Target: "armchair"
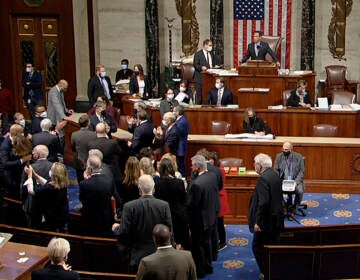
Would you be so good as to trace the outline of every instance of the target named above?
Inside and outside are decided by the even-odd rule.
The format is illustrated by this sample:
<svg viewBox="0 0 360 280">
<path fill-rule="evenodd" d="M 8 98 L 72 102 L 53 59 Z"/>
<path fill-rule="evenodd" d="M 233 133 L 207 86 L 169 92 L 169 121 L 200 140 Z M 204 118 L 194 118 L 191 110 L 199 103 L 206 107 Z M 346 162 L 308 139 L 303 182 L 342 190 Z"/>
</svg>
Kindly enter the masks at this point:
<svg viewBox="0 0 360 280">
<path fill-rule="evenodd" d="M 273 51 L 280 62 L 281 51 L 280 48 L 282 38 L 278 36 L 273 36 L 263 35 L 261 38 L 262 41 L 268 43 L 270 47 Z M 270 55 L 268 53 L 265 58 L 265 59 L 269 61 L 273 61 Z"/>
<path fill-rule="evenodd" d="M 315 137 L 333 137 L 337 136 L 338 128 L 338 127 L 333 125 L 327 124 L 318 124 L 313 126 L 313 132 Z"/>
<path fill-rule="evenodd" d="M 227 122 L 223 121 L 212 121 L 211 124 L 211 131 L 213 135 L 224 135 L 229 133 L 230 131 L 231 124 Z"/>
</svg>

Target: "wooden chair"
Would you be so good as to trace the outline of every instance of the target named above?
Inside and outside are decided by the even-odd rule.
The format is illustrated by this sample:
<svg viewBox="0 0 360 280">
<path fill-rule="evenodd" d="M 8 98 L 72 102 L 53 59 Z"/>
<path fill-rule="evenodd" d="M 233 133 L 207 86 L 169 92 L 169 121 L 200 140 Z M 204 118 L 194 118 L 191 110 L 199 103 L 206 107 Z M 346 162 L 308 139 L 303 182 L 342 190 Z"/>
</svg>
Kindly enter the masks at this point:
<svg viewBox="0 0 360 280">
<path fill-rule="evenodd" d="M 349 104 L 353 104 L 355 100 L 355 94 L 349 91 L 345 90 L 332 90 L 328 92 L 331 96 L 331 104 L 339 104 L 344 105 Z"/>
<path fill-rule="evenodd" d="M 329 65 L 325 67 L 326 73 L 326 78 L 325 82 L 324 95 L 322 96 L 328 96 L 329 99 L 331 99 L 334 92 L 338 91 L 343 92 L 347 92 L 355 94 L 349 84 L 346 78 L 346 72 L 347 68 L 346 66 L 338 65 Z M 335 104 L 341 104 L 339 103 L 332 103 Z"/>
<path fill-rule="evenodd" d="M 261 38 L 261 40 L 269 44 L 270 48 L 273 50 L 279 61 L 281 56 L 280 47 L 282 38 L 278 36 L 273 36 L 263 35 Z M 269 61 L 273 61 L 272 57 L 268 54 L 266 54 L 265 60 Z"/>
<path fill-rule="evenodd" d="M 333 137 L 337 136 L 338 131 L 338 127 L 333 125 L 327 124 L 318 124 L 313 126 L 313 133 L 315 137 Z"/>
<path fill-rule="evenodd" d="M 288 90 L 284 90 L 283 93 L 283 106 L 287 106 L 287 103 L 289 98 L 291 94 L 292 89 L 291 91 L 291 89 L 286 89 Z"/>
<path fill-rule="evenodd" d="M 223 121 L 212 121 L 211 124 L 211 131 L 213 135 L 224 135 L 229 133 L 230 132 L 231 124 L 227 122 Z"/>
<path fill-rule="evenodd" d="M 195 95 L 196 92 L 196 81 L 194 80 L 195 68 L 193 64 L 189 63 L 182 63 L 180 67 L 181 77 L 183 79 L 188 81 L 188 88 L 192 90 Z"/>
</svg>

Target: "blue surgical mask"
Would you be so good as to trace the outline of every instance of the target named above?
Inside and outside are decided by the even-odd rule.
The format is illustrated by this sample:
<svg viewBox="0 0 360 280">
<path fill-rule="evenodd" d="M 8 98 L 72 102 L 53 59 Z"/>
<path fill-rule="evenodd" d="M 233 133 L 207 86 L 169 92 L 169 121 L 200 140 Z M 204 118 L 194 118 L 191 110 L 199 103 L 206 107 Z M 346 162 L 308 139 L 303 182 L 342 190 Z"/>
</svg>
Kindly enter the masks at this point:
<svg viewBox="0 0 360 280">
<path fill-rule="evenodd" d="M 129 67 L 125 64 L 122 64 L 121 67 L 122 70 L 124 70 L 128 68 Z"/>
<path fill-rule="evenodd" d="M 104 71 L 105 72 L 101 72 L 101 74 L 100 74 L 103 79 L 106 75 L 106 72 Z"/>
</svg>

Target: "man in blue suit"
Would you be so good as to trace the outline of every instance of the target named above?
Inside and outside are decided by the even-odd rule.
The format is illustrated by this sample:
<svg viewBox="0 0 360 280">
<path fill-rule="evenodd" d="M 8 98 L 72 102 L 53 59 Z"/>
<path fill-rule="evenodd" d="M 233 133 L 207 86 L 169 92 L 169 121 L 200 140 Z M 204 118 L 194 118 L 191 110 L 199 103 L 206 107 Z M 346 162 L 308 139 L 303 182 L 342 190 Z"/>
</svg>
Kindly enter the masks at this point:
<svg viewBox="0 0 360 280">
<path fill-rule="evenodd" d="M 32 63 L 26 63 L 26 70 L 23 75 L 22 84 L 23 84 L 24 92 L 23 98 L 25 103 L 30 111 L 31 117 L 34 117 L 35 113 L 35 106 L 39 104 L 44 104 L 44 95 L 42 89 L 42 79 L 41 75 L 39 71 L 34 71 L 34 67 L 33 67 Z"/>
<path fill-rule="evenodd" d="M 265 57 L 267 53 L 271 56 L 274 61 L 276 62 L 277 66 L 280 66 L 280 62 L 278 60 L 276 56 L 270 47 L 268 43 L 261 41 L 262 33 L 261 31 L 255 31 L 253 34 L 253 42 L 248 45 L 247 53 L 244 58 L 243 56 L 242 63 L 243 63 L 247 61 L 250 57 L 253 60 L 265 60 Z"/>
<path fill-rule="evenodd" d="M 184 114 L 185 112 L 184 106 L 179 105 L 174 108 L 174 113 L 176 117 L 176 121 L 175 123 L 177 128 L 178 140 L 179 138 L 178 145 L 177 158 L 178 170 L 182 175 L 182 176 L 186 178 L 185 156 L 187 151 L 187 141 L 188 135 L 190 131 L 190 125 L 188 120 Z"/>
<path fill-rule="evenodd" d="M 229 104 L 233 104 L 233 94 L 231 90 L 225 86 L 225 78 L 221 77 L 217 77 L 216 80 L 215 87 L 211 88 L 210 91 L 209 95 L 207 97 L 206 104 L 211 105 L 221 106 L 225 106 Z"/>
</svg>

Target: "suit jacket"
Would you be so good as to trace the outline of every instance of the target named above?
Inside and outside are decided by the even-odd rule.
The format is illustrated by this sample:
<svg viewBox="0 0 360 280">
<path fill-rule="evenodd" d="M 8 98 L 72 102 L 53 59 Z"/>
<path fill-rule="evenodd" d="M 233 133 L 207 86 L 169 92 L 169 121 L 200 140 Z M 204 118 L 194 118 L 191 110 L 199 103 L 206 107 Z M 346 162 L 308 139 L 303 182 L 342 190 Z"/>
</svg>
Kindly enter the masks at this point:
<svg viewBox="0 0 360 280">
<path fill-rule="evenodd" d="M 114 221 L 114 215 L 112 207 L 111 198 L 114 194 L 114 187 L 113 180 L 103 174 L 94 174 L 88 179 L 83 180 L 79 184 L 79 199 L 82 203 L 83 206 L 81 210 L 82 233 L 86 235 L 102 237 L 112 237 L 112 225 Z"/>
<path fill-rule="evenodd" d="M 40 144 L 45 145 L 48 147 L 49 151 L 48 160 L 52 162 L 57 162 L 58 160 L 58 154 L 63 154 L 63 151 L 60 144 L 59 137 L 56 135 L 51 134 L 47 131 L 44 131 L 37 133 L 32 136 L 32 144 L 33 148 L 38 145 Z"/>
<path fill-rule="evenodd" d="M 247 61 L 250 57 L 253 60 L 265 60 L 265 57 L 268 52 L 269 54 L 275 62 L 279 60 L 277 58 L 276 56 L 272 50 L 267 42 L 260 41 L 260 46 L 258 49 L 258 55 L 256 55 L 255 49 L 255 45 L 254 43 L 250 43 L 248 46 L 247 52 L 245 56 L 242 60 L 242 63 Z"/>
<path fill-rule="evenodd" d="M 302 185 L 305 190 L 304 176 L 305 170 L 304 160 L 302 155 L 296 152 L 292 151 L 290 155 L 289 156 L 288 161 L 291 163 L 287 163 L 284 154 L 282 153 L 277 154 L 274 167 L 275 172 L 278 174 L 281 179 L 288 179 L 286 178 L 285 177 L 285 169 L 287 169 L 287 164 L 289 164 L 290 170 L 290 174 L 291 173 L 293 178 L 291 179 L 295 180 L 298 185 Z"/>
<path fill-rule="evenodd" d="M 62 121 L 66 115 L 67 111 L 68 111 L 65 103 L 64 94 L 58 90 L 57 86 L 53 86 L 49 91 L 48 96 L 48 106 L 47 111 L 48 117 L 52 122 L 55 126 L 56 125 L 58 121 Z"/>
<path fill-rule="evenodd" d="M 144 96 L 141 98 L 144 100 L 148 100 L 146 99 L 152 98 L 152 91 L 150 82 L 147 76 L 145 74 L 144 79 L 145 86 L 144 89 Z M 135 93 L 139 93 L 139 86 L 138 84 L 137 77 L 133 76 L 130 79 L 129 90 L 131 94 Z"/>
<path fill-rule="evenodd" d="M 155 252 L 156 250 L 152 237 L 152 232 L 155 225 L 160 223 L 168 226 L 172 233 L 172 224 L 170 208 L 168 203 L 149 195 L 144 195 L 137 199 L 129 202 L 124 205 L 121 222 L 115 233 L 118 237 L 119 243 L 124 246 L 128 247 L 130 250 L 130 267 L 137 267 L 141 259 L 146 256 Z"/>
<path fill-rule="evenodd" d="M 102 83 L 102 79 L 105 79 L 108 85 L 108 90 L 110 97 L 111 100 L 113 96 L 113 92 L 111 83 L 110 78 L 106 76 L 102 78 L 97 75 L 93 75 L 88 82 L 88 96 L 91 107 L 96 101 L 99 96 L 107 96 L 104 89 L 104 84 Z"/>
<path fill-rule="evenodd" d="M 176 120 L 177 133 L 178 137 L 178 145 L 177 156 L 181 156 L 182 157 L 186 155 L 187 150 L 187 146 L 188 140 L 187 142 L 188 135 L 190 131 L 190 125 L 188 120 L 185 115 L 182 115 L 181 117 Z"/>
<path fill-rule="evenodd" d="M 50 279 L 55 280 L 76 280 L 80 279 L 80 278 L 77 272 L 73 271 L 67 271 L 60 265 L 51 264 L 45 268 L 41 269 L 35 270 L 31 273 L 32 280 L 46 280 Z"/>
<path fill-rule="evenodd" d="M 254 232 L 254 224 L 258 224 L 262 231 L 267 232 L 276 232 L 280 231 L 283 227 L 283 211 L 282 200 L 283 202 L 282 193 L 282 183 L 280 178 L 277 173 L 270 168 L 266 168 L 260 175 L 258 179 L 250 202 L 249 217 L 249 226 L 250 232 Z"/>
<path fill-rule="evenodd" d="M 118 82 L 120 80 L 126 79 L 130 79 L 130 78 L 133 74 L 133 70 L 129 69 L 119 69 L 121 70 L 117 71 L 115 81 Z"/>
<path fill-rule="evenodd" d="M 289 106 L 296 107 L 301 106 L 299 105 L 300 99 L 300 98 L 297 94 L 297 90 L 293 90 L 290 95 L 287 101 L 287 105 Z M 310 104 L 311 106 L 311 101 L 310 96 L 308 91 L 305 91 L 304 100 L 303 100 L 305 104 Z"/>
<path fill-rule="evenodd" d="M 36 117 L 32 118 L 31 123 L 31 134 L 34 134 L 42 131 L 40 126 L 40 122 L 45 118 L 38 116 L 34 116 Z"/>
<path fill-rule="evenodd" d="M 172 154 L 177 156 L 179 143 L 179 138 L 177 130 L 177 126 L 175 122 L 174 125 L 169 129 L 168 127 L 167 130 L 165 131 L 164 138 L 166 150 L 167 148 L 169 153 L 170 151 Z"/>
<path fill-rule="evenodd" d="M 197 279 L 195 266 L 194 261 L 192 257 L 191 252 L 187 251 L 176 250 L 172 248 L 159 249 L 154 253 L 142 259 L 139 266 L 136 279 L 146 279 L 169 280 L 193 280 Z"/>
<path fill-rule="evenodd" d="M 86 161 L 88 157 L 88 145 L 91 141 L 96 140 L 96 133 L 93 131 L 88 130 L 88 128 L 80 128 L 80 130 L 76 131 L 71 134 L 71 143 L 72 149 L 75 153 L 74 160 L 74 167 L 78 169 L 85 169 L 86 167 Z"/>
<path fill-rule="evenodd" d="M 154 135 L 153 131 L 154 127 L 153 123 L 147 120 L 139 124 L 139 126 L 135 127 L 135 128 L 132 141 L 131 149 L 134 154 L 138 154 L 140 150 L 144 147 L 151 147 L 153 143 Z"/>
<path fill-rule="evenodd" d="M 225 106 L 229 104 L 233 104 L 233 95 L 230 89 L 225 87 L 224 87 L 222 96 L 221 101 L 221 106 Z M 206 104 L 215 105 L 217 104 L 218 93 L 218 89 L 214 87 L 215 88 L 211 88 L 210 91 L 209 95 L 207 97 Z"/>
<path fill-rule="evenodd" d="M 110 139 L 111 133 L 113 133 L 117 131 L 117 126 L 112 116 L 110 116 L 107 112 L 104 119 L 104 120 L 109 126 L 110 128 L 110 132 L 109 130 L 110 137 L 109 135 Z M 90 121 L 89 130 L 94 131 L 96 130 L 96 126 L 100 121 L 97 115 L 95 114 L 90 117 Z"/>
<path fill-rule="evenodd" d="M 32 102 L 36 104 L 43 104 L 44 102 L 44 95 L 42 89 L 42 79 L 41 75 L 39 71 L 35 71 L 31 73 L 24 72 L 22 82 L 24 89 L 24 93 L 23 98 L 26 103 L 29 98 Z M 30 82 L 30 84 L 26 83 Z"/>
<path fill-rule="evenodd" d="M 189 220 L 190 228 L 203 231 L 209 229 L 215 225 L 218 213 L 220 209 L 220 204 L 218 190 L 216 182 L 217 181 L 215 173 L 207 171 L 192 180 L 188 192 L 188 197 L 187 208 Z"/>
<path fill-rule="evenodd" d="M 167 100 L 165 99 L 160 102 L 160 113 L 162 118 L 163 116 L 166 112 L 172 112 L 174 107 L 178 106 L 179 105 L 178 101 L 174 99 L 169 102 Z M 170 105 L 169 103 L 173 104 L 172 105 L 172 111 Z"/>
<path fill-rule="evenodd" d="M 194 78 L 198 84 L 202 82 L 201 74 L 200 74 L 202 71 L 202 66 L 207 66 L 207 60 L 204 54 L 203 49 L 202 49 L 197 52 L 196 52 L 194 56 L 193 62 L 195 69 Z M 215 57 L 213 53 L 214 52 L 211 52 L 209 53 L 211 57 L 212 63 L 211 67 L 214 67 L 216 63 L 215 62 Z"/>
</svg>

